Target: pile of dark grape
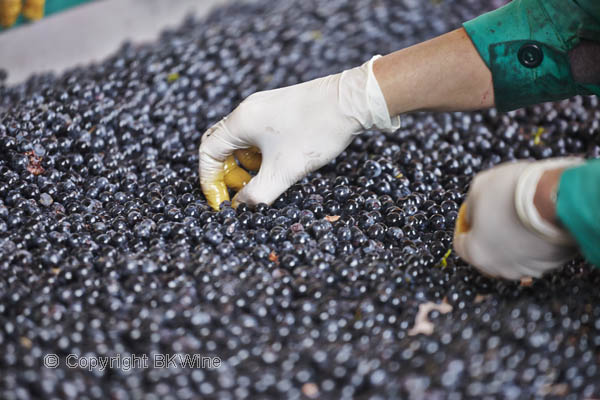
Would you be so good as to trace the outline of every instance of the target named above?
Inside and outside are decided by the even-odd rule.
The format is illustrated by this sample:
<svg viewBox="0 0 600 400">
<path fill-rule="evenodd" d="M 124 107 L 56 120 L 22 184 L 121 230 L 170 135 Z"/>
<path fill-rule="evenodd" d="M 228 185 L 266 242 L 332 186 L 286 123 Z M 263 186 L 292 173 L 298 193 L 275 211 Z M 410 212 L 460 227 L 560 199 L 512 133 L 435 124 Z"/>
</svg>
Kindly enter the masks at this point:
<svg viewBox="0 0 600 400">
<path fill-rule="evenodd" d="M 124 45 L 114 56 L 98 64 L 73 69 L 59 76 L 41 75 L 13 88 L 0 84 L 0 398 L 5 399 L 192 399 L 329 398 L 336 399 L 587 398 L 600 397 L 600 273 L 579 258 L 541 279 L 510 282 L 487 279 L 450 252 L 455 217 L 474 174 L 506 160 L 579 154 L 600 157 L 600 107 L 596 97 L 580 97 L 503 114 L 493 110 L 468 113 L 406 115 L 401 129 L 393 134 L 364 132 L 333 162 L 294 185 L 272 206 L 209 209 L 198 184 L 197 151 L 202 133 L 252 92 L 288 85 L 358 65 L 376 54 L 383 54 L 452 30 L 463 22 L 499 5 L 500 1 L 338 0 L 259 0 L 220 8 L 201 21 L 188 20 L 150 45 Z M 175 365 L 151 368 L 156 354 L 217 356 L 221 364 L 203 368 Z M 149 367 L 86 368 L 79 360 L 148 356 Z"/>
</svg>

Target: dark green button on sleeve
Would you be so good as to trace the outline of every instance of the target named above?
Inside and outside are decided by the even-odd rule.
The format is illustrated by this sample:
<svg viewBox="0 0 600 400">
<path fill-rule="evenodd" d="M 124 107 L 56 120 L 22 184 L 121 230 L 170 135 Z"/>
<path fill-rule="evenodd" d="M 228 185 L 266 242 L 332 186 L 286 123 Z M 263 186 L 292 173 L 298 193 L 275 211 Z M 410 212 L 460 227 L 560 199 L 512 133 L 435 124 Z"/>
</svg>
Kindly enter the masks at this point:
<svg viewBox="0 0 600 400">
<path fill-rule="evenodd" d="M 568 55 L 569 50 L 578 44 L 582 38 L 600 41 L 600 0 L 514 0 L 505 6 L 465 23 L 464 27 L 485 62 L 492 72 L 496 102 L 496 106 L 502 111 L 507 111 L 531 104 L 562 99 L 578 94 L 600 94 L 600 86 L 579 84 L 572 78 Z"/>
</svg>

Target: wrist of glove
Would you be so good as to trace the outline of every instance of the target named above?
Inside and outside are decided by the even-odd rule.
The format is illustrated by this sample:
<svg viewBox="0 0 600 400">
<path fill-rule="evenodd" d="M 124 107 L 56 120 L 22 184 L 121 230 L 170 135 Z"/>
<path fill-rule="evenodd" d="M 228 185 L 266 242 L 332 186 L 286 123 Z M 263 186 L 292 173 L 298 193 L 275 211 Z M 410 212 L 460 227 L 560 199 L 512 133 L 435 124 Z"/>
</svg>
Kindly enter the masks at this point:
<svg viewBox="0 0 600 400">
<path fill-rule="evenodd" d="M 363 65 L 343 72 L 339 76 L 339 90 L 338 101 L 340 110 L 347 118 L 356 119 L 360 126 L 359 133 L 365 130 L 376 128 L 385 132 L 391 133 L 400 128 L 400 117 L 390 117 L 386 101 L 373 72 L 373 63 L 382 56 L 376 55 Z"/>
<path fill-rule="evenodd" d="M 460 209 L 454 234 L 454 247 L 458 255 L 487 275 L 509 279 L 518 279 L 526 276 L 539 277 L 547 271 L 560 267 L 576 253 L 574 241 L 568 232 L 560 227 L 543 219 L 533 201 L 541 176 L 548 170 L 573 167 L 584 163 L 582 158 L 561 158 L 535 162 L 524 161 L 503 164 L 478 174 L 474 179 L 466 199 Z"/>
<path fill-rule="evenodd" d="M 375 128 L 392 132 L 400 127 L 400 119 L 390 117 L 384 97 L 373 73 L 373 64 L 377 56 L 361 66 L 333 75 L 292 86 L 253 94 L 244 101 L 228 116 L 212 127 L 203 135 L 199 153 L 199 169 L 202 188 L 210 206 L 216 210 L 223 201 L 229 200 L 228 188 L 241 189 L 234 199 L 234 205 L 239 202 L 251 204 L 264 203 L 270 204 L 290 186 L 307 174 L 327 164 L 349 145 L 354 135 L 368 129 Z M 237 164 L 230 158 L 236 151 L 249 148 L 257 148 L 263 158 L 258 173 L 253 177 L 239 173 Z M 247 177 L 241 182 L 230 177 L 234 175 Z"/>
</svg>

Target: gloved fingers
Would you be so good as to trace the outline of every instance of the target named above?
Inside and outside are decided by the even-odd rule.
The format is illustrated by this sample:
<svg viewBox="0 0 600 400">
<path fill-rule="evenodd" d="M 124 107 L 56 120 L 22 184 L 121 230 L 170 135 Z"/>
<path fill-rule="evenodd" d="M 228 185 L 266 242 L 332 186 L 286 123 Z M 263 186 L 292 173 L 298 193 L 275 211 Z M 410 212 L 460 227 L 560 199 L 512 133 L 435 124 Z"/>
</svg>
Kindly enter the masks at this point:
<svg viewBox="0 0 600 400">
<path fill-rule="evenodd" d="M 474 206 L 472 202 L 467 201 L 461 206 L 457 220 L 457 225 L 454 232 L 453 245 L 456 254 L 484 275 L 494 278 L 502 278 L 512 280 L 518 279 L 524 276 L 532 276 L 537 277 L 541 274 L 533 269 L 524 267 L 516 270 L 513 265 L 506 265 L 506 260 L 497 259 L 494 255 L 497 249 L 490 248 L 489 242 L 484 239 L 484 234 L 475 224 L 472 210 Z"/>
<path fill-rule="evenodd" d="M 527 265 L 520 264 L 519 269 L 522 271 L 526 271 L 522 274 L 538 278 L 548 271 L 553 270 L 562 266 L 576 255 L 577 251 L 575 247 L 552 245 L 552 246 L 542 253 L 538 254 L 536 258 L 529 260 Z"/>
<path fill-rule="evenodd" d="M 453 240 L 453 245 L 456 252 L 461 258 L 478 269 L 482 274 L 495 278 L 499 276 L 499 272 L 493 262 L 489 258 L 490 253 L 483 248 L 482 240 L 481 236 L 483 232 L 479 232 L 478 225 L 483 221 L 477 221 L 476 215 L 478 206 L 481 205 L 482 197 L 486 192 L 487 181 L 490 173 L 486 171 L 477 175 L 473 180 L 465 200 L 460 207 L 455 226 Z"/>
<path fill-rule="evenodd" d="M 555 244 L 530 231 L 518 214 L 515 203 L 515 189 L 531 162 L 519 162 L 501 165 L 478 174 L 473 180 L 465 202 L 460 208 L 454 233 L 454 248 L 459 256 L 485 274 L 512 280 L 519 279 L 527 276 L 540 277 L 546 272 L 561 266 L 569 257 L 571 248 Z"/>
<path fill-rule="evenodd" d="M 255 172 L 259 170 L 262 162 L 262 155 L 259 149 L 255 146 L 245 149 L 239 149 L 234 152 L 235 156 L 242 166 L 248 170 Z"/>
<path fill-rule="evenodd" d="M 547 270 L 543 268 L 537 268 L 533 265 L 526 265 L 521 263 L 517 266 L 511 263 L 512 258 L 502 261 L 491 256 L 493 249 L 486 248 L 480 237 L 478 237 L 475 231 L 471 230 L 466 233 L 455 233 L 453 244 L 456 253 L 464 260 L 474 267 L 481 273 L 489 277 L 496 278 L 501 278 L 509 280 L 516 280 L 525 277 L 533 277 L 538 278 Z"/>
<path fill-rule="evenodd" d="M 472 197 L 472 187 L 465 200 L 460 207 L 456 221 L 453 236 L 454 245 L 457 252 L 460 257 L 466 260 L 466 246 L 468 241 L 467 238 L 473 227 L 474 223 L 473 211 L 474 207 Z"/>
<path fill-rule="evenodd" d="M 455 226 L 455 234 L 469 231 L 477 224 L 476 217 L 478 213 L 478 206 L 486 202 L 486 196 L 489 195 L 489 190 L 490 182 L 493 182 L 493 169 L 491 170 L 483 171 L 476 175 L 471 182 L 468 192 L 459 210 Z"/>
<path fill-rule="evenodd" d="M 224 181 L 227 187 L 236 191 L 240 191 L 251 179 L 250 174 L 236 163 L 235 157 L 232 155 L 227 158 L 224 164 Z"/>
<path fill-rule="evenodd" d="M 464 260 L 476 268 L 480 272 L 489 277 L 495 278 L 502 276 L 492 261 L 487 258 L 485 250 L 479 248 L 477 237 L 472 230 L 465 233 L 455 233 L 453 241 L 453 246 L 456 253 Z"/>
<path fill-rule="evenodd" d="M 234 198 L 232 202 L 234 207 L 242 203 L 253 205 L 261 203 L 270 204 L 274 202 L 294 181 L 290 181 L 289 175 L 285 172 L 292 170 L 282 163 L 267 163 L 264 160 L 257 175 L 253 177 L 250 181 Z"/>
<path fill-rule="evenodd" d="M 468 203 L 466 200 L 459 209 L 458 215 L 456 220 L 455 229 L 455 235 L 459 234 L 466 233 L 471 230 L 472 224 L 472 217 L 469 212 Z"/>
<path fill-rule="evenodd" d="M 199 150 L 199 173 L 201 186 L 208 203 L 213 209 L 218 210 L 221 203 L 230 199 L 225 180 L 225 170 L 224 165 L 229 156 L 231 156 L 235 150 L 247 146 L 230 133 L 225 123 L 226 119 L 223 119 L 205 132 L 202 138 Z"/>
<path fill-rule="evenodd" d="M 504 278 L 507 279 L 514 280 L 523 278 L 524 277 L 529 277 L 538 278 L 542 276 L 546 271 L 545 269 L 538 269 L 530 265 L 526 265 L 521 263 L 518 268 L 503 268 Z"/>
<path fill-rule="evenodd" d="M 455 229 L 453 240 L 453 247 L 456 253 L 460 258 L 469 263 L 473 265 L 472 258 L 469 253 L 470 233 L 471 232 L 459 233 Z"/>
</svg>

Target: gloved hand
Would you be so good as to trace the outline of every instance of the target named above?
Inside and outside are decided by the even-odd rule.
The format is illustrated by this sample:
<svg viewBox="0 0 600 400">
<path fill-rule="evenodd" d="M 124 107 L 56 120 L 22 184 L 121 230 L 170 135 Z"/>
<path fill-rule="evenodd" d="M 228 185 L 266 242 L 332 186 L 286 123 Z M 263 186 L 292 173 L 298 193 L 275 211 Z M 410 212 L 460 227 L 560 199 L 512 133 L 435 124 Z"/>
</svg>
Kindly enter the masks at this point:
<svg viewBox="0 0 600 400">
<path fill-rule="evenodd" d="M 535 162 L 523 161 L 512 163 L 506 163 L 480 173 L 474 178 L 466 199 L 459 211 L 454 236 L 454 247 L 458 255 L 487 275 L 509 279 L 517 279 L 527 276 L 538 277 L 547 271 L 559 267 L 571 258 L 576 252 L 575 243 L 568 232 L 542 218 L 534 203 L 534 198 L 540 178 L 545 171 L 579 165 L 584 159 L 572 158 L 562 158 Z"/>
<path fill-rule="evenodd" d="M 244 101 L 228 116 L 209 129 L 203 136 L 199 152 L 199 174 L 203 191 L 211 207 L 218 209 L 221 203 L 229 199 L 227 186 L 237 189 L 246 186 L 233 198 L 234 205 L 241 202 L 250 204 L 265 203 L 270 204 L 289 187 L 307 174 L 323 166 L 337 156 L 350 144 L 354 135 L 371 128 L 392 132 L 400 127 L 399 117 L 391 118 L 383 95 L 373 73 L 373 63 L 378 55 L 363 65 L 340 73 L 288 87 L 253 94 Z M 258 148 L 263 155 L 259 173 L 245 185 L 250 176 L 244 178 L 231 156 L 237 149 Z M 250 154 L 248 159 L 257 160 Z M 240 160 L 244 166 L 250 167 Z"/>
</svg>

